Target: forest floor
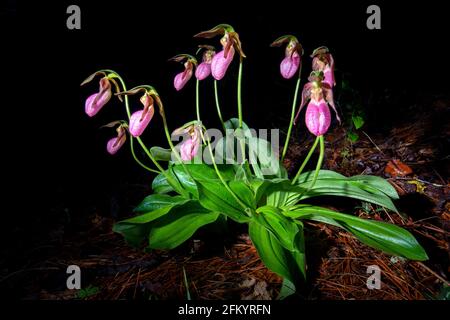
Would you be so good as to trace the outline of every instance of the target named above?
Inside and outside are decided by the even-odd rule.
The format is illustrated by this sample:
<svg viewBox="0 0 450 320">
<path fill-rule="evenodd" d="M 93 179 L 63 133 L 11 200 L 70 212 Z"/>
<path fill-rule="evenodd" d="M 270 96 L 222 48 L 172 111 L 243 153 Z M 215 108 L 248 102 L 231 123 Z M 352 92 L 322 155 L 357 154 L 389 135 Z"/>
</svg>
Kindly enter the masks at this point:
<svg viewBox="0 0 450 320">
<path fill-rule="evenodd" d="M 407 261 L 365 246 L 345 231 L 319 223 L 306 223 L 307 280 L 293 299 L 407 299 L 441 299 L 450 275 L 449 252 L 450 208 L 448 164 L 448 142 L 450 127 L 448 122 L 437 128 L 436 119 L 440 117 L 449 119 L 450 101 L 437 100 L 427 107 L 427 113 L 416 112 L 409 119 L 398 125 L 388 134 L 367 134 L 361 131 L 359 140 L 354 143 L 347 140 L 345 128 L 335 126 L 326 136 L 326 152 L 324 168 L 337 171 L 345 175 L 370 174 L 386 178 L 398 191 L 401 199 L 396 202 L 400 215 L 372 205 L 346 199 L 325 199 L 325 205 L 350 214 L 396 224 L 410 231 L 424 247 L 430 259 L 424 262 Z M 262 264 L 245 230 L 238 228 L 220 240 L 200 234 L 175 250 L 147 252 L 129 247 L 121 236 L 112 232 L 113 219 L 94 212 L 75 232 L 55 231 L 55 242 L 31 244 L 25 263 L 14 270 L 3 268 L 0 283 L 3 294 L 8 291 L 22 299 L 140 299 L 185 299 L 188 290 L 193 299 L 275 299 L 281 286 L 281 279 Z M 292 144 L 284 165 L 292 171 L 308 151 L 314 139 L 308 138 Z M 66 285 L 66 269 L 68 265 L 78 265 L 82 271 L 82 290 L 67 290 Z M 366 282 L 368 277 L 367 266 L 377 265 L 381 271 L 381 289 L 368 289 Z M 183 276 L 185 271 L 187 282 Z"/>
</svg>

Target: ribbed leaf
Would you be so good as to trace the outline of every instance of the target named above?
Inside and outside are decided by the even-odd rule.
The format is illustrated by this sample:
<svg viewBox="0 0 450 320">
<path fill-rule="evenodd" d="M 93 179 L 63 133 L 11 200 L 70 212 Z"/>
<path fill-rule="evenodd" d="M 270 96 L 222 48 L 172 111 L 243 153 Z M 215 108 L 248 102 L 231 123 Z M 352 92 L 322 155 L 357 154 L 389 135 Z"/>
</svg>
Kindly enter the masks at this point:
<svg viewBox="0 0 450 320">
<path fill-rule="evenodd" d="M 284 211 L 285 215 L 292 218 L 309 219 L 332 224 L 343 228 L 356 236 L 362 242 L 370 246 L 390 254 L 404 257 L 409 259 L 422 261 L 428 259 L 427 254 L 414 237 L 407 231 L 393 224 L 366 219 L 359 218 L 351 215 L 339 213 L 325 208 L 303 204 L 294 207 L 289 211 Z"/>
<path fill-rule="evenodd" d="M 214 222 L 218 217 L 219 213 L 210 211 L 202 207 L 197 201 L 191 200 L 191 201 L 183 205 L 173 209 L 169 214 L 156 221 L 152 226 L 149 237 L 149 247 L 157 249 L 173 249 L 187 240 L 201 227 L 207 224 Z"/>
</svg>

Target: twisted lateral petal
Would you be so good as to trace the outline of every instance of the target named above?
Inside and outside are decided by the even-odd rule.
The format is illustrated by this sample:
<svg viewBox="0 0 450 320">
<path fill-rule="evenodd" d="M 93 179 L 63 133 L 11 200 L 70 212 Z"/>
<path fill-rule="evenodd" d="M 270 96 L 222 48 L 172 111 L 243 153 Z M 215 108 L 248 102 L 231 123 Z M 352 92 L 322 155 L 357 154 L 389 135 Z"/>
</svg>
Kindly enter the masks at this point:
<svg viewBox="0 0 450 320">
<path fill-rule="evenodd" d="M 235 53 L 233 46 L 231 46 L 228 51 L 226 58 L 225 55 L 225 50 L 223 50 L 218 53 L 212 58 L 211 67 L 211 71 L 212 75 L 216 80 L 220 80 L 224 77 L 227 70 L 233 59 L 233 57 Z"/>
<path fill-rule="evenodd" d="M 185 141 L 182 144 L 180 148 L 181 158 L 184 161 L 191 161 L 196 155 L 198 151 L 200 144 L 200 140 L 197 134 L 194 134 L 194 135 L 190 137 Z"/>
<path fill-rule="evenodd" d="M 283 77 L 283 78 L 288 79 L 292 78 L 294 76 L 298 69 L 300 64 L 300 55 L 296 52 L 295 52 L 291 55 L 287 55 L 282 61 L 280 65 L 280 72 Z"/>
<path fill-rule="evenodd" d="M 110 99 L 112 96 L 111 87 L 109 82 L 106 78 L 100 79 L 100 89 L 98 93 L 93 94 L 86 99 L 85 106 L 85 111 L 88 116 L 92 117 L 97 114 Z"/>
<path fill-rule="evenodd" d="M 144 110 L 140 110 L 133 113 L 130 118 L 129 129 L 130 134 L 135 137 L 136 137 L 140 136 L 148 125 L 152 118 L 154 114 L 154 107 L 150 107 L 150 109 L 143 115 Z"/>
<path fill-rule="evenodd" d="M 328 129 L 330 125 L 331 121 L 331 116 L 329 108 L 326 102 L 322 99 L 323 100 L 317 101 L 311 100 L 307 108 L 305 118 L 305 122 L 307 127 L 311 133 L 317 136 L 323 135 Z"/>
<path fill-rule="evenodd" d="M 330 85 L 330 87 L 331 87 L 335 86 L 335 82 L 334 73 L 332 69 L 328 66 L 323 70 L 324 74 L 324 78 L 323 82 L 324 82 Z"/>
<path fill-rule="evenodd" d="M 114 155 L 122 146 L 125 142 L 126 140 L 126 136 L 124 135 L 121 137 L 115 137 L 110 139 L 107 143 L 107 151 L 112 155 Z"/>
<path fill-rule="evenodd" d="M 302 109 L 305 106 L 309 99 L 311 99 L 311 91 L 313 86 L 311 82 L 310 82 L 306 84 L 305 83 L 303 90 L 302 89 L 302 94 L 301 103 L 294 120 L 294 124 L 298 123 L 297 122 L 298 116 L 299 116 Z"/>
<path fill-rule="evenodd" d="M 195 75 L 198 80 L 203 80 L 208 77 L 211 73 L 211 64 L 206 62 L 203 62 L 199 64 L 196 70 Z"/>
<path fill-rule="evenodd" d="M 193 73 L 191 69 L 187 69 L 182 72 L 176 75 L 174 79 L 174 86 L 177 91 L 181 90 L 191 78 Z"/>
</svg>

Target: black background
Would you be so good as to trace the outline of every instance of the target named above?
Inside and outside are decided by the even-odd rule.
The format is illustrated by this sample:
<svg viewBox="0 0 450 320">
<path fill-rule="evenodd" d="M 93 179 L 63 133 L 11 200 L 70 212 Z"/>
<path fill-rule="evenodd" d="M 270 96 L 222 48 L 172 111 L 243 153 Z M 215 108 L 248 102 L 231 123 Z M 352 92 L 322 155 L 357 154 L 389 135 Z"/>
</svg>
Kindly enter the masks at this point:
<svg viewBox="0 0 450 320">
<path fill-rule="evenodd" d="M 231 24 L 240 35 L 247 58 L 244 67 L 243 92 L 244 120 L 253 128 L 282 128 L 287 126 L 295 82 L 282 79 L 279 74 L 279 64 L 283 56 L 283 49 L 268 47 L 281 34 L 295 34 L 305 49 L 303 80 L 310 71 L 310 52 L 320 45 L 327 45 L 335 56 L 338 82 L 342 73 L 349 73 L 356 87 L 365 97 L 381 96 L 387 92 L 406 93 L 407 100 L 392 106 L 375 105 L 369 112 L 371 129 L 389 127 L 391 118 L 402 117 L 402 108 L 411 104 L 419 93 L 447 94 L 449 86 L 448 33 L 448 14 L 443 4 L 429 1 L 425 2 L 401 1 L 395 5 L 387 2 L 313 1 L 279 1 L 267 3 L 236 1 L 129 1 L 117 3 L 109 1 L 61 1 L 57 3 L 19 4 L 10 0 L 2 6 L 1 34 L 4 40 L 4 85 L 3 151 L 10 163 L 3 165 L 6 203 L 10 205 L 4 215 L 7 233 L 6 247 L 22 242 L 26 247 L 37 226 L 48 224 L 66 214 L 81 215 L 103 208 L 101 214 L 112 214 L 110 197 L 122 197 L 127 188 L 135 183 L 149 185 L 152 177 L 134 163 L 126 147 L 113 157 L 106 153 L 106 141 L 115 134 L 112 129 L 98 129 L 101 125 L 125 117 L 123 106 L 117 102 L 110 103 L 93 119 L 84 114 L 84 99 L 97 90 L 97 83 L 80 88 L 81 81 L 94 71 L 104 68 L 114 69 L 123 76 L 129 87 L 147 83 L 156 87 L 165 103 L 171 130 L 194 118 L 194 80 L 179 93 L 172 86 L 174 75 L 182 70 L 182 65 L 166 61 L 178 53 L 195 53 L 197 44 L 209 43 L 218 46 L 219 39 L 204 41 L 192 38 L 193 34 L 221 23 Z M 236 116 L 235 91 L 237 65 L 235 61 L 220 86 L 222 106 L 225 118 Z M 207 126 L 217 126 L 212 95 L 212 81 L 203 82 L 202 113 Z M 148 145 L 164 143 L 161 121 L 156 116 L 142 137 Z M 81 6 L 81 30 L 67 30 L 66 25 L 66 9 L 71 3 Z M 366 25 L 368 4 L 378 4 L 381 8 L 382 30 L 367 30 Z M 119 207 L 118 216 L 130 214 L 133 203 Z M 138 100 L 133 100 L 132 109 L 138 108 Z"/>
</svg>

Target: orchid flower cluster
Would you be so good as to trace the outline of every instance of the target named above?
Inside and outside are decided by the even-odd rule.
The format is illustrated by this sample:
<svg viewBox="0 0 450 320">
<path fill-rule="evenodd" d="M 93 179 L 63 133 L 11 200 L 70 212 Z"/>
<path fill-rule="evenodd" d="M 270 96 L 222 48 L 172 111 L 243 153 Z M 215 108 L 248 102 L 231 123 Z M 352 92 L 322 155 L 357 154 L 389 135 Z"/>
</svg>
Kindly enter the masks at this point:
<svg viewBox="0 0 450 320">
<path fill-rule="evenodd" d="M 196 81 L 195 102 L 196 118 L 170 132 L 162 99 L 152 85 L 140 85 L 128 90 L 123 79 L 114 70 L 100 70 L 88 77 L 82 84 L 86 84 L 99 77 L 99 91 L 86 98 L 85 113 L 92 118 L 115 96 L 124 103 L 127 119 L 110 122 L 106 127 L 115 128 L 117 134 L 107 142 L 106 150 L 111 154 L 116 154 L 129 138 L 132 156 L 140 166 L 156 175 L 152 183 L 153 194 L 146 197 L 134 210 L 135 216 L 115 224 L 114 231 L 121 233 L 131 245 L 139 246 L 145 240 L 150 249 L 173 249 L 192 237 L 199 228 L 219 222 L 229 221 L 248 224 L 250 237 L 265 265 L 284 279 L 279 298 L 293 293 L 307 277 L 304 231 L 304 220 L 311 220 L 333 225 L 352 234 L 362 242 L 389 254 L 415 260 L 426 260 L 427 256 L 424 250 L 409 232 L 393 224 L 358 217 L 308 203 L 308 199 L 324 196 L 343 196 L 369 202 L 396 212 L 392 199 L 398 199 L 397 191 L 381 177 L 363 175 L 347 177 L 335 172 L 321 169 L 324 156 L 324 137 L 331 124 L 331 106 L 339 123 L 340 121 L 333 99 L 333 89 L 336 85 L 333 56 L 325 46 L 312 51 L 312 70 L 302 91 L 300 104 L 297 108 L 301 77 L 304 49 L 295 35 L 285 35 L 274 41 L 271 46 L 285 46 L 284 57 L 280 65 L 281 76 L 287 81 L 297 76 L 288 130 L 280 160 L 266 139 L 252 135 L 242 116 L 242 79 L 245 57 L 239 35 L 231 25 L 221 24 L 209 30 L 195 34 L 195 38 L 212 39 L 220 35 L 219 51 L 211 44 L 202 44 L 195 54 L 178 54 L 169 60 L 182 64 L 184 69 L 174 77 L 173 84 L 176 91 L 182 90 L 195 74 Z M 316 139 L 294 177 L 290 177 L 281 164 L 289 145 L 293 125 L 297 123 L 301 110 L 306 104 L 305 125 Z M 213 81 L 216 110 L 223 130 L 235 133 L 221 138 L 213 147 L 209 133 L 202 121 L 200 111 L 200 82 Z M 238 55 L 237 89 L 236 94 L 237 117 L 224 121 L 220 106 L 219 85 L 221 80 L 230 74 Z M 148 147 L 141 138 L 155 115 L 156 107 L 162 121 L 169 149 L 156 146 Z M 229 148 L 239 150 L 242 157 L 238 159 L 232 152 L 232 163 L 217 163 L 217 154 Z M 318 145 L 320 150 L 314 171 L 303 172 Z M 139 158 L 133 148 L 136 139 L 151 164 Z M 209 153 L 210 163 L 192 161 L 197 157 Z M 184 140 L 176 146 L 171 142 L 175 136 L 185 136 Z M 130 98 L 137 95 L 140 100 L 132 103 L 135 111 L 131 114 Z M 268 175 L 264 170 L 268 163 L 277 165 Z M 198 63 L 197 54 L 202 59 Z"/>
</svg>

